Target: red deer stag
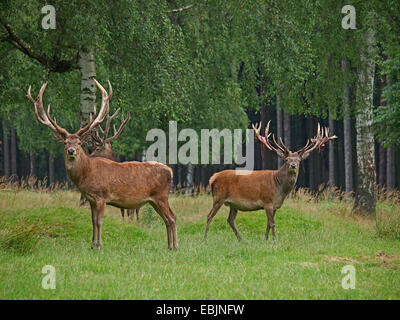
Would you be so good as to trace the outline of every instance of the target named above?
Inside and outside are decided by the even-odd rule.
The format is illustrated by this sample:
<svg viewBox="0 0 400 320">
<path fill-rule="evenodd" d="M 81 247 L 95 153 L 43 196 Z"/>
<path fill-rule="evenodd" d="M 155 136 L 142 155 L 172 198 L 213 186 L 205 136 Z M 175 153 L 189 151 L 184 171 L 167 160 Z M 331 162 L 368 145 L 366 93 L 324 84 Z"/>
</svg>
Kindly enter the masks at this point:
<svg viewBox="0 0 400 320">
<path fill-rule="evenodd" d="M 36 100 L 31 97 L 31 87 L 29 87 L 27 96 L 34 105 L 35 116 L 39 122 L 49 127 L 52 131 L 57 140 L 64 142 L 65 146 L 65 165 L 68 176 L 88 200 L 91 206 L 93 230 L 92 248 L 100 248 L 102 244 L 101 232 L 105 205 L 109 204 L 116 207 L 133 209 L 139 208 L 146 203 L 150 203 L 166 224 L 168 244 L 169 249 L 176 249 L 178 245 L 176 227 L 176 218 L 169 205 L 168 198 L 172 176 L 172 170 L 164 164 L 156 162 L 126 162 L 120 163 L 99 157 L 90 157 L 86 155 L 81 145 L 88 140 L 91 134 L 91 130 L 103 122 L 109 111 L 109 101 L 112 94 L 112 88 L 109 82 L 110 94 L 95 80 L 94 81 L 102 95 L 101 110 L 91 118 L 88 124 L 73 134 L 58 125 L 50 115 L 50 108 L 45 112 L 42 99 L 47 83 L 43 84 Z"/>
<path fill-rule="evenodd" d="M 317 135 L 302 148 L 296 152 L 291 152 L 283 143 L 280 138 L 281 145 L 278 144 L 273 135 L 273 140 L 275 147 L 270 143 L 268 139 L 271 134 L 269 131 L 270 122 L 268 122 L 264 137 L 260 135 L 261 123 L 257 126 L 252 125 L 258 141 L 264 145 L 269 150 L 274 152 L 285 161 L 279 170 L 244 171 L 226 170 L 216 173 L 211 177 L 209 182 L 211 186 L 213 199 L 213 206 L 208 216 L 204 236 L 206 238 L 210 223 L 222 205 L 224 204 L 230 207 L 228 222 L 240 242 L 241 237 L 236 227 L 235 222 L 238 210 L 245 211 L 253 211 L 261 209 L 265 210 L 268 221 L 265 237 L 268 240 L 269 230 L 272 229 L 272 234 L 275 239 L 275 225 L 274 218 L 276 210 L 280 208 L 284 200 L 294 187 L 298 176 L 300 162 L 308 157 L 312 151 L 317 149 L 322 150 L 325 144 L 329 141 L 338 137 L 335 136 L 328 137 L 328 128 L 321 129 L 318 123 Z"/>
<path fill-rule="evenodd" d="M 107 119 L 105 129 L 102 129 L 101 125 L 98 126 L 98 129 L 101 133 L 101 137 L 94 129 L 91 137 L 96 147 L 94 151 L 90 155 L 90 157 L 101 157 L 106 158 L 113 161 L 117 161 L 117 160 L 112 149 L 111 142 L 118 137 L 121 133 L 124 127 L 130 119 L 130 112 L 125 120 L 123 116 L 121 124 L 118 131 L 114 125 L 114 135 L 107 138 L 110 128 L 111 122 L 118 114 L 120 111 L 119 107 L 116 112 L 111 116 L 107 115 Z M 127 209 L 128 218 L 134 214 L 134 210 L 130 209 Z M 82 194 L 80 205 L 82 205 L 87 201 Z M 121 208 L 121 213 L 123 219 L 125 215 L 125 209 Z M 136 209 L 136 213 L 137 221 L 139 220 L 139 209 Z"/>
</svg>

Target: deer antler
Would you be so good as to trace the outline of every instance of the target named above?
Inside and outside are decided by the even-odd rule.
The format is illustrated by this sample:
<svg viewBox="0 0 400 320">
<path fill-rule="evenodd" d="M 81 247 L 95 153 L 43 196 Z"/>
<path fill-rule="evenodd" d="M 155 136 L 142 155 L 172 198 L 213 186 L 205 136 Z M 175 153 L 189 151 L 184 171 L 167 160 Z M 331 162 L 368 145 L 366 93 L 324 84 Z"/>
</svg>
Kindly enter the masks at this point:
<svg viewBox="0 0 400 320">
<path fill-rule="evenodd" d="M 95 127 L 102 123 L 109 112 L 109 103 L 113 93 L 112 91 L 112 87 L 110 81 L 108 81 L 109 87 L 109 95 L 99 82 L 95 79 L 94 80 L 94 81 L 96 85 L 99 89 L 102 95 L 102 98 L 101 107 L 99 112 L 96 117 L 96 108 L 94 108 L 94 120 L 92 116 L 88 124 L 79 130 L 76 134 L 80 136 L 81 136 L 88 133 L 89 132 Z"/>
<path fill-rule="evenodd" d="M 107 120 L 105 129 L 103 130 L 101 126 L 98 127 L 102 134 L 101 138 L 96 131 L 92 135 L 92 137 L 98 145 L 103 145 L 110 142 L 118 137 L 122 131 L 127 122 L 130 120 L 130 115 L 129 111 L 126 120 L 123 115 L 122 118 L 122 122 L 118 130 L 116 129 L 115 125 L 113 126 L 114 130 L 114 135 L 111 137 L 107 138 L 109 132 L 110 126 L 112 119 L 116 117 L 120 111 L 119 107 L 116 112 L 111 116 L 107 115 Z"/>
<path fill-rule="evenodd" d="M 321 151 L 324 148 L 325 144 L 331 140 L 335 139 L 338 137 L 336 135 L 329 137 L 329 128 L 327 127 L 321 128 L 320 124 L 318 123 L 317 133 L 315 137 L 311 139 L 311 144 L 309 139 L 307 142 L 305 146 L 296 152 L 304 159 L 307 158 L 309 154 L 313 151 L 317 149 Z"/>
<path fill-rule="evenodd" d="M 122 131 L 127 122 L 130 120 L 130 114 L 129 111 L 125 120 L 123 115 L 122 118 L 122 122 L 118 130 L 116 130 L 115 124 L 113 127 L 114 131 L 114 135 L 111 137 L 106 139 L 105 142 L 106 143 L 110 143 L 110 142 L 118 137 Z"/>
<path fill-rule="evenodd" d="M 43 124 L 49 127 L 54 132 L 56 139 L 63 139 L 70 133 L 65 129 L 61 127 L 57 124 L 55 119 L 53 120 L 50 115 L 50 103 L 48 106 L 47 114 L 43 107 L 43 94 L 47 86 L 47 81 L 42 86 L 36 99 L 33 99 L 31 95 L 31 86 L 29 86 L 27 94 L 28 99 L 34 104 L 34 109 L 35 115 L 38 121 Z"/>
<path fill-rule="evenodd" d="M 273 134 L 269 132 L 270 120 L 267 124 L 265 131 L 265 135 L 263 136 L 260 135 L 261 126 L 261 122 L 257 125 L 252 125 L 253 128 L 255 132 L 255 134 L 258 140 L 263 144 L 271 151 L 278 153 L 276 154 L 282 158 L 285 158 L 289 153 L 290 152 L 287 147 L 283 144 L 282 139 L 280 139 L 282 146 L 281 146 L 277 143 Z M 272 138 L 276 148 L 270 143 L 268 139 L 271 134 L 272 134 Z"/>
<path fill-rule="evenodd" d="M 107 120 L 105 130 L 102 129 L 100 125 L 99 128 L 99 130 L 102 132 L 103 136 L 103 138 L 106 138 L 108 135 L 108 131 L 109 133 L 110 126 L 112 119 L 116 117 L 120 111 L 120 108 L 118 108 L 115 113 L 111 116 L 107 115 Z"/>
</svg>

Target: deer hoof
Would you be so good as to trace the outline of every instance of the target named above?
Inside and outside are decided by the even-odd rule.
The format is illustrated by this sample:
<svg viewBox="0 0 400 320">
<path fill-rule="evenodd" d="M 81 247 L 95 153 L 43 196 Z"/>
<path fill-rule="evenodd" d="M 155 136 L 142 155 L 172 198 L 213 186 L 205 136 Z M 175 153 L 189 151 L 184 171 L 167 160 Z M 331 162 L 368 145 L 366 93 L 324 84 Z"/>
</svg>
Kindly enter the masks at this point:
<svg viewBox="0 0 400 320">
<path fill-rule="evenodd" d="M 101 249 L 102 245 L 98 243 L 94 243 L 96 242 L 92 243 L 91 248 L 92 249 Z"/>
</svg>

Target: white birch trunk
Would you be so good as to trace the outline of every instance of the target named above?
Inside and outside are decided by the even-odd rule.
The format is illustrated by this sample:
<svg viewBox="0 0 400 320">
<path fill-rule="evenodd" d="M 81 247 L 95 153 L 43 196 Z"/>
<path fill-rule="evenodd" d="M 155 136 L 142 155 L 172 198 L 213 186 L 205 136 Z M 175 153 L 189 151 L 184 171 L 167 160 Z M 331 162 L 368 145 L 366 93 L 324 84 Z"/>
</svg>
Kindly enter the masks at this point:
<svg viewBox="0 0 400 320">
<path fill-rule="evenodd" d="M 353 191 L 353 175 L 352 152 L 351 127 L 350 106 L 350 91 L 349 84 L 346 83 L 343 89 L 344 111 L 344 158 L 345 180 L 345 191 L 349 193 Z M 342 70 L 344 74 L 348 71 L 347 62 L 346 60 L 342 60 Z"/>
<path fill-rule="evenodd" d="M 79 53 L 79 57 L 78 62 L 81 73 L 81 91 L 80 95 L 81 115 L 80 113 L 81 127 L 82 127 L 89 122 L 90 116 L 94 109 L 96 98 L 96 87 L 93 80 L 96 77 L 94 56 L 92 47 L 88 50 L 81 48 Z M 90 140 L 88 143 L 89 152 L 93 151 L 93 146 Z"/>
<path fill-rule="evenodd" d="M 361 56 L 362 66 L 359 75 L 359 81 L 357 89 L 357 112 L 356 121 L 357 143 L 358 184 L 356 194 L 355 208 L 360 214 L 374 215 L 376 210 L 376 169 L 374 143 L 373 116 L 373 91 L 375 64 L 372 58 L 372 51 L 375 44 L 375 37 L 371 29 L 366 36 L 368 58 L 364 54 Z"/>
</svg>

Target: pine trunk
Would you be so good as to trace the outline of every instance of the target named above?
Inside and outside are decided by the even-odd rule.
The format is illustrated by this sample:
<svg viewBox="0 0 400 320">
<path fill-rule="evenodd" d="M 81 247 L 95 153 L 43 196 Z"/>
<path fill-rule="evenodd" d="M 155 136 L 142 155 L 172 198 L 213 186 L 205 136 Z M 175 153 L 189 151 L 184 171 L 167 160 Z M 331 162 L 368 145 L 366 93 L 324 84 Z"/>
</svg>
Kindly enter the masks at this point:
<svg viewBox="0 0 400 320">
<path fill-rule="evenodd" d="M 307 160 L 308 162 L 308 174 L 309 188 L 312 190 L 314 190 L 315 186 L 315 178 L 314 174 L 315 170 L 314 163 L 314 155 L 315 154 L 311 153 Z M 313 130 L 313 117 L 310 117 L 308 121 L 308 136 L 311 137 L 312 137 L 314 133 Z"/>
<path fill-rule="evenodd" d="M 267 169 L 267 155 L 268 150 L 261 144 L 258 144 L 260 148 L 261 162 L 261 169 L 263 170 Z M 267 121 L 267 108 L 266 108 L 264 100 L 261 103 L 260 113 L 261 117 L 262 132 L 264 132 Z M 260 88 L 262 89 L 260 89 L 263 95 L 263 87 Z"/>
<path fill-rule="evenodd" d="M 393 146 L 389 146 L 386 151 L 387 151 L 387 167 L 386 184 L 387 190 L 393 190 L 395 187 L 395 153 L 394 148 Z"/>
<path fill-rule="evenodd" d="M 186 182 L 185 194 L 186 196 L 190 195 L 193 184 L 194 170 L 194 165 L 191 163 L 189 163 L 187 167 Z"/>
<path fill-rule="evenodd" d="M 286 147 L 290 150 L 291 148 L 291 118 L 289 113 L 285 112 L 283 112 L 283 135 L 283 140 Z M 281 135 L 280 137 L 282 137 Z"/>
<path fill-rule="evenodd" d="M 332 189 L 336 184 L 335 173 L 335 143 L 330 142 L 329 145 L 329 185 Z M 331 115 L 330 114 L 329 123 L 329 132 L 330 136 L 334 135 L 335 132 L 334 127 L 334 120 L 333 120 Z"/>
<path fill-rule="evenodd" d="M 33 153 L 34 152 L 30 152 L 29 156 L 30 170 L 29 172 L 31 177 L 35 176 L 35 157 Z"/>
<path fill-rule="evenodd" d="M 387 178 L 386 171 L 386 155 L 387 151 L 380 142 L 378 151 L 379 155 L 379 162 L 378 179 L 378 183 L 380 188 L 381 188 L 385 187 L 386 183 L 386 176 Z"/>
<path fill-rule="evenodd" d="M 279 94 L 276 98 L 277 114 L 277 135 L 279 140 L 279 137 L 283 137 L 283 112 L 280 108 Z M 279 168 L 282 166 L 283 162 L 283 160 L 279 157 L 277 157 L 277 167 Z"/>
<path fill-rule="evenodd" d="M 49 173 L 49 185 L 52 186 L 54 184 L 55 180 L 55 176 L 54 161 L 54 157 L 52 153 L 50 151 L 48 161 L 49 169 L 48 167 Z"/>
<path fill-rule="evenodd" d="M 10 175 L 10 157 L 9 138 L 9 129 L 7 124 L 5 120 L 2 120 L 3 134 L 3 151 L 4 171 L 4 175 L 7 179 Z"/>
<path fill-rule="evenodd" d="M 16 132 L 14 128 L 11 128 L 11 174 L 15 179 L 18 178 L 17 167 L 17 149 Z"/>
</svg>

